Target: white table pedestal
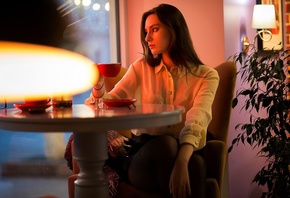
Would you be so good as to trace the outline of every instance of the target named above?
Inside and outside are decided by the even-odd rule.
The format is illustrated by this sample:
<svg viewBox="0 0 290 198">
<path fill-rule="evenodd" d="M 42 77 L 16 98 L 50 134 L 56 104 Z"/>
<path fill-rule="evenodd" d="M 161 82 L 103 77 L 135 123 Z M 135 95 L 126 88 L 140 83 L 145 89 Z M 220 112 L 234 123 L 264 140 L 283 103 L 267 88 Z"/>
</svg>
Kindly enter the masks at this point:
<svg viewBox="0 0 290 198">
<path fill-rule="evenodd" d="M 108 186 L 103 169 L 104 164 L 108 157 L 107 150 L 108 150 L 107 139 L 107 132 L 89 132 L 85 133 L 79 132 L 74 132 L 74 147 L 75 151 L 74 158 L 77 162 L 80 169 L 80 173 L 78 174 L 78 178 L 75 182 L 75 197 L 88 198 L 98 197 L 99 198 L 108 198 Z"/>
</svg>

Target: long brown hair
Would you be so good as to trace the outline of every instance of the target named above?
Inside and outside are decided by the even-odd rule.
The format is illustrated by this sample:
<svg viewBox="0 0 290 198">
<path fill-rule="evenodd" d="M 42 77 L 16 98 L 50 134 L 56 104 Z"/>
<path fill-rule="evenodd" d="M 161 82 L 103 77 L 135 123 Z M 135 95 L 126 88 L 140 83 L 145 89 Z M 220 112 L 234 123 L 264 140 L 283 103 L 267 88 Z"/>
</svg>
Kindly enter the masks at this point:
<svg viewBox="0 0 290 198">
<path fill-rule="evenodd" d="M 168 28 L 172 35 L 172 39 L 171 41 L 169 53 L 170 57 L 174 63 L 179 67 L 185 67 L 186 70 L 190 72 L 192 65 L 197 67 L 199 65 L 203 64 L 199 58 L 193 46 L 193 45 L 187 24 L 181 12 L 175 7 L 171 5 L 167 4 L 160 4 L 160 5 L 144 13 L 142 17 L 141 26 L 141 41 L 146 62 L 151 66 L 154 67 L 160 64 L 162 58 L 161 55 L 154 57 L 151 52 L 145 39 L 146 33 L 144 29 L 146 20 L 148 16 L 152 14 L 156 14 L 160 21 Z"/>
</svg>

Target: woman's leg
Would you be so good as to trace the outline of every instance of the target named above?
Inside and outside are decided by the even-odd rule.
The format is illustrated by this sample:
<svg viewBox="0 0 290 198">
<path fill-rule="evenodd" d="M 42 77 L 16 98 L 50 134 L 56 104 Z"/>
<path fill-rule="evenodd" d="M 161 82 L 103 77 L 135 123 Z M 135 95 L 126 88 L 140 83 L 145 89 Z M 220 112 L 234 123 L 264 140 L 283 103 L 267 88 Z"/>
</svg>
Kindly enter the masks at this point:
<svg viewBox="0 0 290 198">
<path fill-rule="evenodd" d="M 178 150 L 178 144 L 177 140 L 170 136 L 159 136 L 154 138 L 141 147 L 137 153 L 136 153 L 131 162 L 128 171 L 128 177 L 131 184 L 135 187 L 142 190 L 149 191 L 161 191 L 165 195 L 169 195 L 169 182 L 171 173 L 175 160 Z"/>
<path fill-rule="evenodd" d="M 205 198 L 205 194 L 206 190 L 205 185 L 206 187 L 206 168 L 204 159 L 201 155 L 194 152 L 191 157 L 189 163 L 188 170 L 189 168 L 189 175 L 191 188 L 191 192 L 192 196 L 190 197 L 199 198 Z"/>
</svg>

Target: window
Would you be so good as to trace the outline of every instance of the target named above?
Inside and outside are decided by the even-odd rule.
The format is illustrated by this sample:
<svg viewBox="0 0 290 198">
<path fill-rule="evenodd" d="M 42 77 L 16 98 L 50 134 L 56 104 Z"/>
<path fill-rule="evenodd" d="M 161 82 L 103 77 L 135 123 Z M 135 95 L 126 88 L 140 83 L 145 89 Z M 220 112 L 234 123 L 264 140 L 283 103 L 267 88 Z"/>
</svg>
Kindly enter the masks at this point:
<svg viewBox="0 0 290 198">
<path fill-rule="evenodd" d="M 119 61 L 118 49 L 118 26 L 117 11 L 118 7 L 117 2 L 119 1 L 107 0 L 77 0 L 73 1 L 68 1 L 60 5 L 59 10 L 63 17 L 68 21 L 68 25 L 64 33 L 64 40 L 63 47 L 77 52 L 86 56 L 96 62 L 112 62 Z"/>
<path fill-rule="evenodd" d="M 75 0 L 73 1 L 67 1 L 59 6 L 59 11 L 67 22 L 68 26 L 65 30 L 63 40 L 62 47 L 74 51 L 83 55 L 97 63 L 120 62 L 119 47 L 119 36 L 118 32 L 119 27 L 118 16 L 118 0 Z M 73 103 L 83 103 L 84 99 L 88 96 L 90 90 L 82 94 L 73 97 Z"/>
<path fill-rule="evenodd" d="M 35 197 L 51 194 L 57 197 L 67 197 L 67 180 L 66 170 L 70 174 L 72 173 L 66 166 L 64 170 L 65 162 L 63 158 L 64 150 L 54 148 L 64 148 L 71 133 L 65 133 L 64 141 L 59 142 L 64 146 L 56 145 L 57 140 L 49 143 L 48 144 L 46 134 L 39 133 L 17 132 L 2 130 L 0 129 L 0 189 L 2 197 L 22 197 L 26 198 Z M 68 23 L 68 25 L 64 32 L 62 41 L 60 47 L 79 53 L 89 58 L 95 62 L 120 62 L 119 58 L 118 13 L 118 0 L 55 0 L 58 4 L 58 10 Z M 83 103 L 85 98 L 89 96 L 90 90 L 73 98 L 73 103 Z M 47 155 L 47 148 L 54 149 L 51 153 L 61 154 L 61 159 L 57 159 L 51 160 Z M 20 10 L 24 10 L 22 5 L 10 3 L 15 1 L 7 1 L 10 7 L 6 6 L 2 6 L 2 8 L 15 10 L 15 7 Z M 0 98 L 0 108 L 5 108 L 7 104 L 4 98 Z M 8 24 L 6 15 L 0 19 L 1 24 Z M 29 0 L 25 1 L 17 1 L 24 3 L 25 2 L 34 3 L 41 0 Z M 8 107 L 13 107 L 13 103 L 8 101 Z M 7 35 L 11 35 L 10 34 L 0 34 L 0 38 Z M 63 133 L 50 133 L 57 136 Z M 19 21 L 20 18 L 12 16 Z M 59 137 L 58 142 L 62 139 L 63 137 Z M 13 29 L 11 33 L 17 32 Z M 52 175 L 50 170 L 59 170 L 53 171 Z M 17 31 L 18 26 L 14 27 Z M 25 4 L 26 8 L 29 5 Z M 32 36 L 39 36 L 35 34 Z"/>
</svg>

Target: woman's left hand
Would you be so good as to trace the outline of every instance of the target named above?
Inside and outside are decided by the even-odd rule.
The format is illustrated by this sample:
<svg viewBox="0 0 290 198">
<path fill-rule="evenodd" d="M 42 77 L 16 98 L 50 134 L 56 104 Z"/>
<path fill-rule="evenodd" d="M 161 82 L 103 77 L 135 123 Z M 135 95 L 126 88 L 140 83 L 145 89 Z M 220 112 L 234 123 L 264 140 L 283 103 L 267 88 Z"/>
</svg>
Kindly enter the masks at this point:
<svg viewBox="0 0 290 198">
<path fill-rule="evenodd" d="M 190 181 L 188 171 L 188 163 L 186 162 L 182 162 L 176 161 L 176 162 L 173 169 L 171 174 L 169 186 L 171 194 L 172 194 L 173 198 L 184 198 L 191 195 Z"/>
<path fill-rule="evenodd" d="M 191 191 L 189 174 L 188 169 L 188 163 L 192 154 L 194 150 L 194 149 L 192 145 L 187 143 L 183 143 L 180 147 L 175 163 L 175 164 L 171 173 L 170 181 L 169 185 L 170 191 L 173 196 L 173 198 L 184 198 L 191 195 Z"/>
</svg>

